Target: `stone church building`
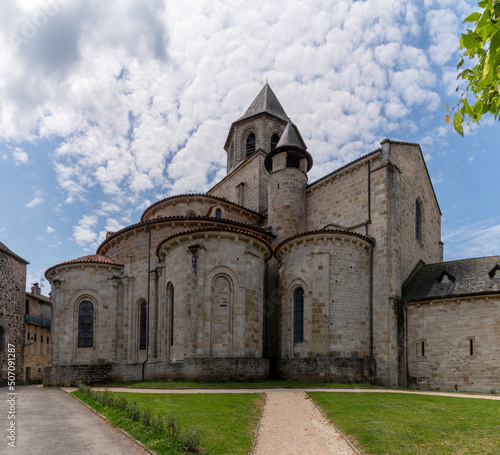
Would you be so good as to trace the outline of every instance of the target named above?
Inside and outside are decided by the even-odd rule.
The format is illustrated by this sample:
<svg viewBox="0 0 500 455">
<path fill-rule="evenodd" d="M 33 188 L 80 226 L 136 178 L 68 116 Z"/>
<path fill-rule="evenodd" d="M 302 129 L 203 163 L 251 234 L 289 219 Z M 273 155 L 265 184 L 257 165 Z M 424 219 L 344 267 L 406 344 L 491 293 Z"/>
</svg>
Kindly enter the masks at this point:
<svg viewBox="0 0 500 455">
<path fill-rule="evenodd" d="M 373 382 L 389 386 L 416 385 L 434 388 L 487 391 L 500 385 L 500 257 L 481 258 L 443 263 L 440 210 L 419 144 L 383 140 L 380 147 L 314 182 L 307 181 L 315 151 L 309 152 L 297 126 L 291 121 L 267 82 L 245 113 L 231 125 L 224 147 L 227 153 L 227 175 L 205 194 L 182 194 L 160 200 L 146 209 L 138 223 L 109 234 L 94 254 L 50 267 L 45 274 L 52 286 L 52 365 L 45 370 L 44 381 L 48 384 L 68 384 L 77 381 L 182 379 L 216 381 L 258 380 L 270 377 L 306 381 Z"/>
</svg>

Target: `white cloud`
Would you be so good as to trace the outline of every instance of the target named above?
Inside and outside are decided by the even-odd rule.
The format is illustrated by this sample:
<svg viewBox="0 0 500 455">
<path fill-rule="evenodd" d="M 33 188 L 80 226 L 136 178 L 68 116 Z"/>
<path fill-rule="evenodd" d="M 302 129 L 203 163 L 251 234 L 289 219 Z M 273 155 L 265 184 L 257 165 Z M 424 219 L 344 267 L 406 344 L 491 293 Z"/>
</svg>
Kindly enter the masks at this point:
<svg viewBox="0 0 500 455">
<path fill-rule="evenodd" d="M 97 224 L 98 220 L 97 215 L 84 215 L 80 220 L 77 226 L 74 226 L 73 238 L 78 245 L 82 246 L 86 246 L 91 243 L 96 241 L 98 234 L 94 232 L 93 227 Z"/>
<path fill-rule="evenodd" d="M 47 226 L 46 228 L 46 232 L 50 234 L 51 233 L 55 232 L 55 229 L 50 226 Z"/>
<path fill-rule="evenodd" d="M 445 244 L 445 248 L 450 248 L 453 252 L 450 258 L 455 259 L 470 257 L 480 257 L 500 254 L 500 224 L 494 224 L 488 219 L 460 225 L 456 228 L 444 231 L 443 240 Z"/>
<path fill-rule="evenodd" d="M 12 155 L 16 163 L 16 165 L 24 164 L 28 163 L 29 159 L 29 155 L 23 149 L 19 147 L 15 147 L 12 151 Z"/>
<path fill-rule="evenodd" d="M 31 208 L 32 208 L 43 203 L 44 201 L 42 197 L 41 196 L 41 192 L 38 190 L 36 190 L 35 194 L 36 194 L 34 198 L 28 203 L 27 202 L 26 207 Z"/>
<path fill-rule="evenodd" d="M 77 204 L 83 213 L 85 203 L 92 202 L 98 208 L 75 225 L 74 239 L 82 246 L 95 243 L 103 234 L 94 230 L 99 220 L 115 228 L 130 218 L 130 210 L 149 205 L 155 196 L 206 190 L 225 174 L 224 142 L 230 123 L 242 115 L 267 78 L 288 114 L 298 126 L 316 161 L 309 179 L 315 179 L 363 153 L 376 149 L 381 138 L 394 134 L 412 134 L 419 126 L 409 118 L 418 109 L 432 114 L 442 103 L 437 91 L 442 80 L 435 64 L 449 61 L 459 27 L 453 5 L 389 0 L 303 2 L 294 0 L 277 2 L 232 0 L 227 2 L 113 0 L 106 2 L 77 0 L 70 2 L 64 0 L 54 7 L 46 25 L 38 26 L 33 37 L 16 46 L 9 40 L 10 33 L 17 33 L 43 9 L 44 2 L 8 2 L 0 19 L 0 45 L 4 51 L 0 63 L 0 140 L 15 141 L 62 138 L 51 155 L 58 185 L 68 203 Z M 451 85 L 452 72 L 445 68 L 445 85 Z M 21 149 L 17 159 L 19 163 L 30 158 Z M 440 20 L 449 27 L 444 33 L 440 28 Z M 126 217 L 116 215 L 128 210 Z M 457 9 L 464 10 L 463 0 Z"/>
</svg>

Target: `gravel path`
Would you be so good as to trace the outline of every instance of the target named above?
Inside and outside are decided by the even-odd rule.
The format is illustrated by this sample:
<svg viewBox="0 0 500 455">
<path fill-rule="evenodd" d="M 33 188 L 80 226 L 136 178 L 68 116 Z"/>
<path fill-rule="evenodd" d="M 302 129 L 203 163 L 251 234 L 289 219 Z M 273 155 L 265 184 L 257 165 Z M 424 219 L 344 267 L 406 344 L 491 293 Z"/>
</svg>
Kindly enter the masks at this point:
<svg viewBox="0 0 500 455">
<path fill-rule="evenodd" d="M 307 392 L 317 391 L 331 393 L 393 393 L 434 395 L 465 398 L 493 400 L 500 400 L 500 395 L 474 395 L 470 394 L 366 388 L 358 389 L 329 389 L 325 388 L 291 389 L 141 389 L 114 387 L 108 389 L 119 392 L 187 394 L 185 393 L 263 393 L 267 396 L 259 426 L 256 444 L 252 455 L 352 455 L 357 453 L 337 431 L 333 425 L 328 421 L 307 396 Z M 67 387 L 68 392 L 76 389 Z"/>
<path fill-rule="evenodd" d="M 254 455 L 302 455 L 306 454 L 323 455 L 351 455 L 355 453 L 349 445 L 320 412 L 303 391 L 291 389 L 279 389 L 277 390 L 267 390 L 266 395 L 266 402 L 260 423 Z"/>
</svg>

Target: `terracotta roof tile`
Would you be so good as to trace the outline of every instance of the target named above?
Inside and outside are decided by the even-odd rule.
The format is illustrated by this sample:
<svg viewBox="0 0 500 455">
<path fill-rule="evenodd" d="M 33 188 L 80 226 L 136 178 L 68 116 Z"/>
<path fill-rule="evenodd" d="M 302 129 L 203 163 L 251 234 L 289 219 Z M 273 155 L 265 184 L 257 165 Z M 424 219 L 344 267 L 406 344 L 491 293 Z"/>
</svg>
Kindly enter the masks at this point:
<svg viewBox="0 0 500 455">
<path fill-rule="evenodd" d="M 105 245 L 118 236 L 128 231 L 141 227 L 159 223 L 184 221 L 189 222 L 197 221 L 218 223 L 236 226 L 258 232 L 268 237 L 276 237 L 273 233 L 258 226 L 245 223 L 224 218 L 216 218 L 200 216 L 201 217 L 193 217 L 178 216 L 174 217 L 163 217 L 144 222 L 137 223 L 126 227 L 118 231 L 113 233 L 105 239 L 97 249 L 98 255 Z"/>
<path fill-rule="evenodd" d="M 171 200 L 185 198 L 197 198 L 201 197 L 218 201 L 240 208 L 257 216 L 260 218 L 261 215 L 257 212 L 245 207 L 232 202 L 224 198 L 203 193 L 190 193 L 188 194 L 183 194 L 171 196 L 158 201 L 153 204 L 146 209 L 143 213 L 141 217 L 141 222 L 144 222 L 144 217 L 146 213 L 154 207 Z"/>
<path fill-rule="evenodd" d="M 156 249 L 156 255 L 158 256 L 161 246 L 166 242 L 174 238 L 179 236 L 198 233 L 205 232 L 211 232 L 215 231 L 235 233 L 236 234 L 243 235 L 254 238 L 262 243 L 268 247 L 271 257 L 273 252 L 271 247 L 268 242 L 254 234 L 247 231 L 223 227 L 223 228 L 212 227 L 210 228 L 204 228 L 188 230 L 176 233 L 171 235 L 160 241 Z"/>
<path fill-rule="evenodd" d="M 301 237 L 305 237 L 310 235 L 321 234 L 337 233 L 351 235 L 362 239 L 374 245 L 374 240 L 373 238 L 356 232 L 343 229 L 323 229 L 317 230 L 309 231 L 297 234 L 293 236 L 286 238 L 275 247 L 274 251 L 275 255 L 279 248 L 280 248 L 286 243 L 290 241 Z"/>
<path fill-rule="evenodd" d="M 90 255 L 78 258 L 61 263 L 58 264 L 51 267 L 45 272 L 45 276 L 47 277 L 48 272 L 58 267 L 67 265 L 78 264 L 83 264 L 87 263 L 92 264 L 101 264 L 117 266 L 123 266 L 123 264 L 108 257 L 103 255 L 97 254 L 93 254 L 95 255 Z"/>
</svg>

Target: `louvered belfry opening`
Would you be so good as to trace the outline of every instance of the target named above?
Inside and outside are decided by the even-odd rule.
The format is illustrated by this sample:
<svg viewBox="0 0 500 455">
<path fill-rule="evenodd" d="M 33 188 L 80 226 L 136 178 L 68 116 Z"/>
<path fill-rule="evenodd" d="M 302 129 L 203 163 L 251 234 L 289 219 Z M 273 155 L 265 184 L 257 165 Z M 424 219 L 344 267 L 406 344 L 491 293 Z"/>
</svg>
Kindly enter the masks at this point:
<svg viewBox="0 0 500 455">
<path fill-rule="evenodd" d="M 275 149 L 278 143 L 280 138 L 277 134 L 273 134 L 271 137 L 271 142 L 270 147 L 271 153 Z"/>
<path fill-rule="evenodd" d="M 252 133 L 247 137 L 246 146 L 246 157 L 248 157 L 254 153 L 255 152 L 256 142 L 255 135 L 256 134 Z"/>
</svg>

